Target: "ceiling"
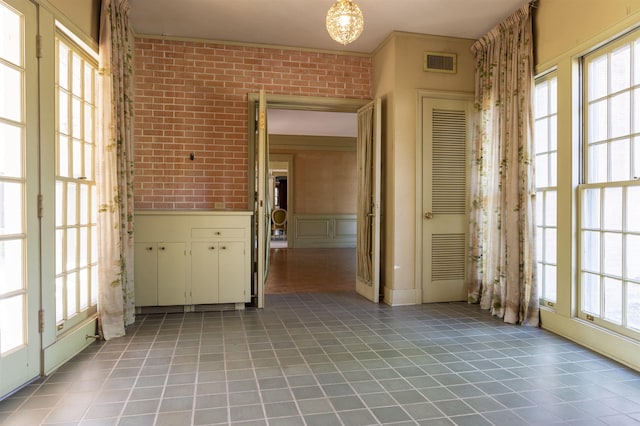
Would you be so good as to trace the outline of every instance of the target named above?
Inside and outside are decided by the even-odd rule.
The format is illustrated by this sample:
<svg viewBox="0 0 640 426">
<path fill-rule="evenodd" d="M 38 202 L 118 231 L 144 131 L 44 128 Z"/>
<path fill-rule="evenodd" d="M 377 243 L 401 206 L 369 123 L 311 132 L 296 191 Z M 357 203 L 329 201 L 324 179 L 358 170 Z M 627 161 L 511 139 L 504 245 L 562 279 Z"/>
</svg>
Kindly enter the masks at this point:
<svg viewBox="0 0 640 426">
<path fill-rule="evenodd" d="M 137 34 L 159 35 L 229 41 L 370 53 L 374 51 L 392 31 L 398 31 L 475 39 L 479 38 L 529 0 L 355 0 L 364 15 L 364 30 L 359 39 L 347 46 L 340 45 L 330 38 L 325 27 L 326 12 L 336 0 L 130 0 L 132 25 Z"/>
<path fill-rule="evenodd" d="M 364 15 L 364 31 L 358 40 L 346 46 L 337 43 L 330 38 L 325 27 L 326 12 L 336 0 L 129 0 L 131 7 L 130 17 L 134 30 L 137 34 L 261 44 L 371 54 L 391 32 L 396 31 L 475 39 L 479 38 L 529 0 L 355 0 Z M 339 136 L 351 136 L 358 132 L 354 114 L 321 113 L 275 110 L 268 115 L 270 133 Z"/>
</svg>

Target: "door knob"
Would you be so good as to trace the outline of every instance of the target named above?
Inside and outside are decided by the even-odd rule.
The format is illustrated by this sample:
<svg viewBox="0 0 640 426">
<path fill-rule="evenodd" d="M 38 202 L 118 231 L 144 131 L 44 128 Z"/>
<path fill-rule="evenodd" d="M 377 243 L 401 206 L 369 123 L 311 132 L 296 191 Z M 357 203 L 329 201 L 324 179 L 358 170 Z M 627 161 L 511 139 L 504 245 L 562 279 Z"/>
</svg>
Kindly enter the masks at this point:
<svg viewBox="0 0 640 426">
<path fill-rule="evenodd" d="M 433 218 L 433 213 L 431 212 L 426 212 L 424 215 L 425 219 L 429 220 Z"/>
</svg>

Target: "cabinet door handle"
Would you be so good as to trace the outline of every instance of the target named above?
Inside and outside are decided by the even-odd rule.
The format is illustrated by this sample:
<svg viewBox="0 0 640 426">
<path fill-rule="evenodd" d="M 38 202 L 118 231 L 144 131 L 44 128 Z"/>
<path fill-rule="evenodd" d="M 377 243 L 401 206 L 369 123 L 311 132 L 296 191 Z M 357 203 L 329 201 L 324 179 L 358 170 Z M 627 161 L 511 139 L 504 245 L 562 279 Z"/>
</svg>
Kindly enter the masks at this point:
<svg viewBox="0 0 640 426">
<path fill-rule="evenodd" d="M 210 245 L 209 250 L 215 250 L 215 246 L 211 246 Z"/>
<path fill-rule="evenodd" d="M 221 246 L 222 251 L 223 250 L 226 250 L 228 248 L 225 246 Z"/>
<path fill-rule="evenodd" d="M 164 251 L 166 248 L 163 246 L 159 248 L 160 250 Z"/>
<path fill-rule="evenodd" d="M 149 246 L 151 247 L 146 247 L 146 250 L 151 251 L 153 251 L 153 247 Z"/>
<path fill-rule="evenodd" d="M 222 232 L 219 231 L 215 232 L 215 235 L 221 235 L 221 233 Z"/>
</svg>

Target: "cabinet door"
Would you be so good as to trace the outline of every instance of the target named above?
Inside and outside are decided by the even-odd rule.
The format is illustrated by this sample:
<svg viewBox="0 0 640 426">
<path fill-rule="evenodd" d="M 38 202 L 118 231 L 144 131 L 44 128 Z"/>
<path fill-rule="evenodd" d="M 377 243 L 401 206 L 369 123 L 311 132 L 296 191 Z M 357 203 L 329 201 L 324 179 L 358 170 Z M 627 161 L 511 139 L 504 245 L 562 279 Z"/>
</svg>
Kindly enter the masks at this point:
<svg viewBox="0 0 640 426">
<path fill-rule="evenodd" d="M 218 291 L 218 262 L 219 244 L 208 242 L 194 242 L 191 246 L 191 304 L 210 304 L 219 302 Z"/>
<path fill-rule="evenodd" d="M 157 243 L 158 253 L 157 259 L 158 265 L 157 269 L 158 277 L 158 306 L 177 305 L 184 305 L 186 302 L 185 292 L 186 288 L 186 262 L 185 243 Z"/>
<path fill-rule="evenodd" d="M 219 303 L 237 303 L 244 302 L 245 297 L 244 282 L 245 278 L 244 274 L 245 256 L 244 242 L 220 242 L 218 255 L 219 259 Z"/>
<path fill-rule="evenodd" d="M 158 277 L 157 262 L 157 245 L 154 243 L 135 243 L 134 252 L 134 274 L 135 296 L 135 306 L 155 306 L 158 304 L 157 281 Z"/>
</svg>

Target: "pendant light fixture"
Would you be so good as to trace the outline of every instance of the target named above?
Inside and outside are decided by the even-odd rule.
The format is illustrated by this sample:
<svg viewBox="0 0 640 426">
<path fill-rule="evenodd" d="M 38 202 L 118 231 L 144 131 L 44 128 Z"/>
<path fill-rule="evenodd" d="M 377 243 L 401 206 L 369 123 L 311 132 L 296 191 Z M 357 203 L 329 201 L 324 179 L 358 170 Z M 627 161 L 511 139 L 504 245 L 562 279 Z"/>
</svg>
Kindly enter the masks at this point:
<svg viewBox="0 0 640 426">
<path fill-rule="evenodd" d="M 326 24 L 327 30 L 332 39 L 344 45 L 348 44 L 356 40 L 362 32 L 364 24 L 362 13 L 358 5 L 349 0 L 337 0 L 333 6 L 328 11 L 326 19 Z"/>
</svg>

